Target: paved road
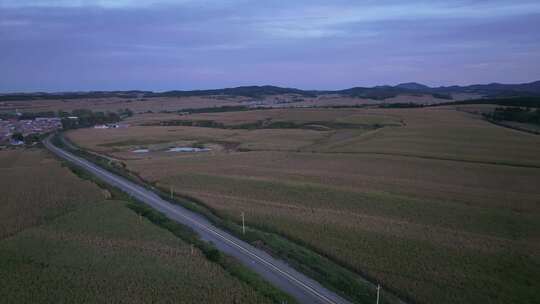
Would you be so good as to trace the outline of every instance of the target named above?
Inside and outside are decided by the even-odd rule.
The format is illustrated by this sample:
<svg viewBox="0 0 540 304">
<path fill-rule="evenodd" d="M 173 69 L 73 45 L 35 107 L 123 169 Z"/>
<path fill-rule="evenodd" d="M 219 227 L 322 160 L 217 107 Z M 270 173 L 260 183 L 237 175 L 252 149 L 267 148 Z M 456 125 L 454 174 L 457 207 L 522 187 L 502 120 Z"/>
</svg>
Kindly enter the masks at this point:
<svg viewBox="0 0 540 304">
<path fill-rule="evenodd" d="M 69 161 L 89 171 L 104 182 L 121 189 L 138 200 L 145 203 L 164 214 L 171 219 L 190 227 L 198 233 L 202 239 L 211 242 L 221 251 L 236 258 L 243 264 L 257 273 L 275 286 L 297 299 L 300 303 L 313 304 L 319 303 L 324 304 L 341 304 L 350 303 L 322 286 L 318 283 L 293 269 L 284 262 L 273 257 L 243 241 L 214 226 L 202 216 L 177 205 L 164 200 L 155 193 L 110 172 L 84 159 L 74 155 L 53 145 L 49 137 L 43 141 L 45 147 L 60 157 Z"/>
</svg>

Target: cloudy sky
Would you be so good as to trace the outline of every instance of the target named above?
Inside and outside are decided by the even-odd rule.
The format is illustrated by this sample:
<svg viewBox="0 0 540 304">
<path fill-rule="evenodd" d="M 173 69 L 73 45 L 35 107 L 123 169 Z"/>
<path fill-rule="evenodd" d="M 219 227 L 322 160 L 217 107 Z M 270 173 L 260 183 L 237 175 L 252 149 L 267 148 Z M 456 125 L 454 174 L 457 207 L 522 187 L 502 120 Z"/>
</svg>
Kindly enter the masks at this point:
<svg viewBox="0 0 540 304">
<path fill-rule="evenodd" d="M 431 85 L 442 85 L 498 82 L 511 83 L 540 80 L 540 1 L 460 0 L 451 1 L 343 0 L 326 1 L 314 0 L 285 1 L 243 0 L 0 0 L 0 92 L 27 91 L 117 90 L 130 89 L 158 90 L 210 88 L 267 84 L 310 89 L 332 89 L 416 81 Z"/>
</svg>

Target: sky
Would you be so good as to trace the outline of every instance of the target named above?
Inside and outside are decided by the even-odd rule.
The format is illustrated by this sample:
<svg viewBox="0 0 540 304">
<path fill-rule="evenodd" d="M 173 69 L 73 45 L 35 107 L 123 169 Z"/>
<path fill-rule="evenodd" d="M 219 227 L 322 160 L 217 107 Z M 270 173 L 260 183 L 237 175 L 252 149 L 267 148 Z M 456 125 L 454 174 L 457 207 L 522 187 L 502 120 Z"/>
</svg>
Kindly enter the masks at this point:
<svg viewBox="0 0 540 304">
<path fill-rule="evenodd" d="M 414 81 L 433 86 L 499 82 L 504 83 L 518 83 L 540 80 L 540 1 L 478 0 L 431 1 L 411 0 L 406 1 L 388 0 L 369 1 L 355 0 L 292 0 L 286 1 L 244 0 L 0 0 L 0 92 L 119 90 L 137 89 L 158 91 L 232 87 L 246 85 L 274 85 L 307 89 L 340 89 L 358 86 L 390 85 Z"/>
</svg>

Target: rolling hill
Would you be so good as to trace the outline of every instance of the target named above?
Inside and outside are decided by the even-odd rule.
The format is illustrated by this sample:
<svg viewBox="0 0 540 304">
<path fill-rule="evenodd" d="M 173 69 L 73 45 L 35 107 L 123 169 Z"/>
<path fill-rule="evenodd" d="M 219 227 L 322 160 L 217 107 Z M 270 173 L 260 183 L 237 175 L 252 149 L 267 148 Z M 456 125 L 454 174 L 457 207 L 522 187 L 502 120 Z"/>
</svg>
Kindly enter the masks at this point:
<svg viewBox="0 0 540 304">
<path fill-rule="evenodd" d="M 266 85 L 262 86 L 243 86 L 231 88 L 200 90 L 177 90 L 158 92 L 133 90 L 127 91 L 104 91 L 44 93 L 46 92 L 0 94 L 0 101 L 54 99 L 104 98 L 118 97 L 116 98 L 169 97 L 212 96 L 218 95 L 239 96 L 253 98 L 263 98 L 267 96 L 290 94 L 306 97 L 315 97 L 323 95 L 337 94 L 345 97 L 362 98 L 382 100 L 400 95 L 431 95 L 438 98 L 447 99 L 452 99 L 452 94 L 469 93 L 480 95 L 486 98 L 531 97 L 540 97 L 540 81 L 520 84 L 504 84 L 496 83 L 461 86 L 450 86 L 432 87 L 414 82 L 403 83 L 393 86 L 386 85 L 371 87 L 356 87 L 340 90 L 306 90 Z"/>
</svg>

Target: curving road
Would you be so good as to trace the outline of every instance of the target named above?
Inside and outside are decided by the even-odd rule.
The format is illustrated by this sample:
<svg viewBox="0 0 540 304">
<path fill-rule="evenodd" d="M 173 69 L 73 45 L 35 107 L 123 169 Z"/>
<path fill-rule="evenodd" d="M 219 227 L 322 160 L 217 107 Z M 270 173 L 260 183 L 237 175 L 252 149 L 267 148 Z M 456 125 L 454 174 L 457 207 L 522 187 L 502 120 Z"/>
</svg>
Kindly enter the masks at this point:
<svg viewBox="0 0 540 304">
<path fill-rule="evenodd" d="M 86 160 L 53 145 L 50 140 L 51 136 L 42 141 L 46 148 L 58 156 L 90 172 L 103 181 L 122 190 L 138 200 L 165 214 L 169 218 L 190 227 L 198 233 L 203 240 L 211 242 L 221 251 L 238 259 L 241 263 L 257 273 L 278 288 L 289 294 L 301 303 L 312 304 L 318 303 L 323 304 L 341 304 L 350 303 L 306 276 L 293 269 L 284 262 L 271 256 L 215 226 L 202 216 L 177 205 L 171 203 L 163 199 L 153 192 L 108 171 Z"/>
</svg>

